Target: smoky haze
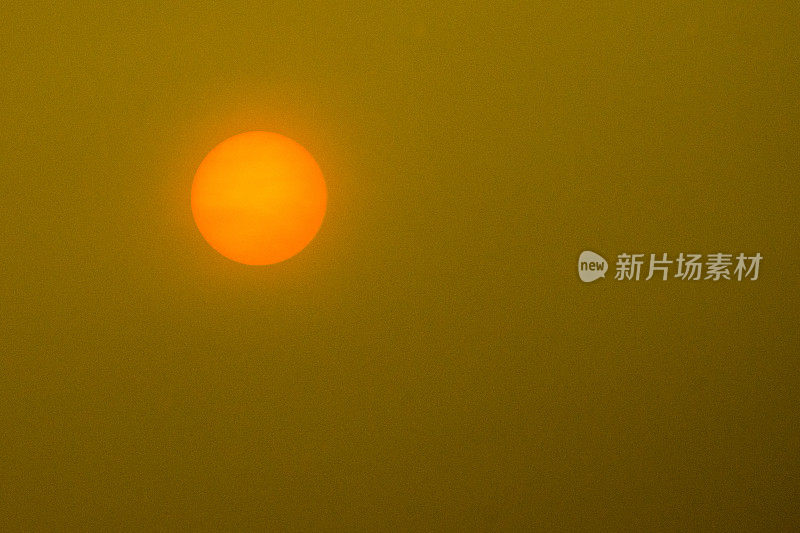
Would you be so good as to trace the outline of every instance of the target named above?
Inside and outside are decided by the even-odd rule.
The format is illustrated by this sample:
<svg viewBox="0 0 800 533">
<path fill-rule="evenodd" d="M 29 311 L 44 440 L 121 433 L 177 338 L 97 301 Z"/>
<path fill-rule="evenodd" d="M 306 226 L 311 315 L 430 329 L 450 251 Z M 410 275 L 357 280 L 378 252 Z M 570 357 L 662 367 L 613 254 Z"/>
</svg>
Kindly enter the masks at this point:
<svg viewBox="0 0 800 533">
<path fill-rule="evenodd" d="M 798 528 L 797 484 L 800 404 L 798 266 L 800 47 L 797 3 L 630 3 L 610 6 L 500 1 L 463 7 L 444 2 L 280 2 L 261 5 L 224 1 L 189 7 L 180 3 L 14 3 L 4 8 L 0 90 L 0 251 L 0 530 L 92 529 L 347 530 L 790 530 Z M 192 177 L 204 155 L 223 139 L 251 129 L 278 132 L 303 144 L 319 164 L 328 185 L 328 211 L 318 235 L 301 253 L 278 266 L 255 268 L 228 261 L 207 245 L 194 225 L 188 200 Z M 754 283 L 582 283 L 576 275 L 576 254 L 588 248 L 597 251 L 696 252 L 740 251 L 765 257 Z"/>
</svg>

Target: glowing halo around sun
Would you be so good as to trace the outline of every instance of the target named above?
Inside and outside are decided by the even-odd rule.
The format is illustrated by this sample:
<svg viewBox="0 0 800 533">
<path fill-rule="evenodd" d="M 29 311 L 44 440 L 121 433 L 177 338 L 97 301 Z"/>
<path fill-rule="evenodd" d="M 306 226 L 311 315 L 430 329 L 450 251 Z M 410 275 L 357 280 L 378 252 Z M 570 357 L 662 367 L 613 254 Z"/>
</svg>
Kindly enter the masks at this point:
<svg viewBox="0 0 800 533">
<path fill-rule="evenodd" d="M 197 227 L 210 246 L 229 259 L 248 265 L 266 265 L 278 263 L 295 255 L 305 248 L 318 232 L 325 214 L 327 202 L 327 190 L 321 170 L 311 155 L 300 144 L 280 134 L 260 131 L 252 131 L 233 136 L 214 147 L 203 160 L 194 177 L 191 190 L 191 209 Z"/>
</svg>

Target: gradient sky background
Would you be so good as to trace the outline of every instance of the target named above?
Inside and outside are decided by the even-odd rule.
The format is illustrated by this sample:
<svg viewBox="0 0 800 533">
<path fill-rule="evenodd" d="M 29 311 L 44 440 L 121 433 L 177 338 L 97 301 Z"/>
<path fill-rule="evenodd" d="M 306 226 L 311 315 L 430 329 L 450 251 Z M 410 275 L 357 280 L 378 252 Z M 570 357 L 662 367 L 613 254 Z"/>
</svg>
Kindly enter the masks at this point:
<svg viewBox="0 0 800 533">
<path fill-rule="evenodd" d="M 800 13 L 795 2 L 743 5 L 717 2 L 565 7 L 559 3 L 375 3 L 285 2 L 261 5 L 220 1 L 190 8 L 157 1 L 128 6 L 73 2 L 4 6 L 0 67 L 0 530 L 77 528 L 363 530 L 400 529 L 784 529 L 800 527 L 800 395 L 799 330 Z M 302 143 L 319 162 L 329 185 L 328 215 L 317 238 L 299 256 L 273 267 L 245 267 L 221 257 L 204 242 L 190 217 L 189 192 L 194 171 L 209 149 L 233 134 L 255 129 L 280 132 Z M 758 282 L 579 282 L 575 262 L 584 248 L 603 253 L 760 252 L 764 258 Z"/>
</svg>

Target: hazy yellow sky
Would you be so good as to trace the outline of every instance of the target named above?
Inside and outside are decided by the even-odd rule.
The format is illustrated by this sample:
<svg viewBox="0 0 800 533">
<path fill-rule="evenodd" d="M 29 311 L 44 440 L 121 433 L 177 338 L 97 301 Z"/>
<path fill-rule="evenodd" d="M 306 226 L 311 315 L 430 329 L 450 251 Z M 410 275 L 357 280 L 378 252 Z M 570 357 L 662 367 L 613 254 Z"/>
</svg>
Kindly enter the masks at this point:
<svg viewBox="0 0 800 533">
<path fill-rule="evenodd" d="M 798 9 L 793 2 L 566 5 L 560 2 L 246 3 L 221 1 L 190 7 L 161 2 L 107 5 L 87 2 L 17 3 L 3 7 L 0 63 L 0 529 L 544 530 L 796 530 L 800 436 L 798 255 L 800 80 Z M 326 177 L 329 207 L 320 232 L 303 252 L 278 266 L 253 268 L 227 260 L 208 246 L 194 225 L 188 200 L 192 177 L 204 155 L 226 137 L 250 130 L 278 131 L 308 148 Z M 575 262 L 583 249 L 601 253 L 758 252 L 765 257 L 756 283 L 579 281 Z"/>
</svg>

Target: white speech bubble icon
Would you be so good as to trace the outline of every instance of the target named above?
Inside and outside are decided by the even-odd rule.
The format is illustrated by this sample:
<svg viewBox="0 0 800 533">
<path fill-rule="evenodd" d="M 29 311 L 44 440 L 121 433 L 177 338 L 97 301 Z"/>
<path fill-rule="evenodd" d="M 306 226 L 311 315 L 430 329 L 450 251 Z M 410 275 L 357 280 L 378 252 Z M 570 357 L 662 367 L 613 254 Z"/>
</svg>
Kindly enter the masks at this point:
<svg viewBox="0 0 800 533">
<path fill-rule="evenodd" d="M 584 282 L 592 282 L 599 278 L 604 277 L 606 272 L 608 269 L 608 262 L 601 256 L 591 251 L 583 251 L 580 255 L 578 263 L 578 271 L 580 279 Z"/>
</svg>

